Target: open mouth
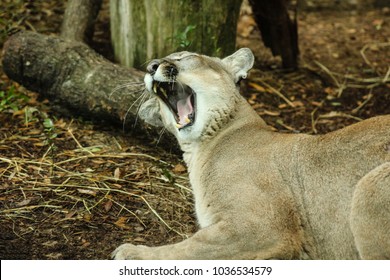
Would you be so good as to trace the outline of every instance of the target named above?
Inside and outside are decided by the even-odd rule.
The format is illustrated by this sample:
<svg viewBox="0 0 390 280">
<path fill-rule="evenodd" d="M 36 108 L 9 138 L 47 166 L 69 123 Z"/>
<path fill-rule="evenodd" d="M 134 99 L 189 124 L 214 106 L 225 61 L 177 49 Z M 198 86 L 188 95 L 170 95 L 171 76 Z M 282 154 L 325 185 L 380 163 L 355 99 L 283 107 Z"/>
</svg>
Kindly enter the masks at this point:
<svg viewBox="0 0 390 280">
<path fill-rule="evenodd" d="M 176 125 L 179 130 L 189 126 L 193 125 L 195 121 L 195 115 L 196 108 L 195 99 L 195 93 L 189 86 L 175 82 L 162 82 L 154 81 L 152 89 L 155 94 L 159 96 L 162 100 L 168 107 L 172 113 L 176 121 Z"/>
</svg>

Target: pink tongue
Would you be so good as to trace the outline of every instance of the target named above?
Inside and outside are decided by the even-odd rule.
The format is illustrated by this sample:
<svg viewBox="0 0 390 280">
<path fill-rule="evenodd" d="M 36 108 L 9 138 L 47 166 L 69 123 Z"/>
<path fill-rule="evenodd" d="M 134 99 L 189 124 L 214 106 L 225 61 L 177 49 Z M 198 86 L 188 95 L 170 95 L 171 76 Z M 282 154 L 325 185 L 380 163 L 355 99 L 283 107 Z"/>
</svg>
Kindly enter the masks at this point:
<svg viewBox="0 0 390 280">
<path fill-rule="evenodd" d="M 191 102 L 191 95 L 189 95 L 186 99 L 182 99 L 177 102 L 177 107 L 179 118 L 179 123 L 180 125 L 184 125 L 188 123 L 188 115 L 189 115 L 193 112 L 193 108 Z"/>
</svg>

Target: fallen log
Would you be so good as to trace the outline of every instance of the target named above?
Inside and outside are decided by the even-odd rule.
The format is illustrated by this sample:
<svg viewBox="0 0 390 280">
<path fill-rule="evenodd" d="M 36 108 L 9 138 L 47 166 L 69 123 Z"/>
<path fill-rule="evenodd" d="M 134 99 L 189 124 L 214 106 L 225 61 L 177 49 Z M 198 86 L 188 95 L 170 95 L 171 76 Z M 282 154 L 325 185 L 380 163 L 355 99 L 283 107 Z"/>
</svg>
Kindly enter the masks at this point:
<svg viewBox="0 0 390 280">
<path fill-rule="evenodd" d="M 144 73 L 135 69 L 122 67 L 107 60 L 81 42 L 69 41 L 53 36 L 48 36 L 31 32 L 20 32 L 10 37 L 5 44 L 2 63 L 4 72 L 12 79 L 32 91 L 37 92 L 52 102 L 53 106 L 58 105 L 62 108 L 66 108 L 77 114 L 93 120 L 107 120 L 114 123 L 126 125 L 126 129 L 147 135 L 150 139 L 159 137 L 159 130 L 152 128 L 137 118 L 137 112 L 143 88 L 143 79 Z M 171 138 L 166 134 L 162 139 L 164 143 L 164 137 L 171 143 Z"/>
</svg>

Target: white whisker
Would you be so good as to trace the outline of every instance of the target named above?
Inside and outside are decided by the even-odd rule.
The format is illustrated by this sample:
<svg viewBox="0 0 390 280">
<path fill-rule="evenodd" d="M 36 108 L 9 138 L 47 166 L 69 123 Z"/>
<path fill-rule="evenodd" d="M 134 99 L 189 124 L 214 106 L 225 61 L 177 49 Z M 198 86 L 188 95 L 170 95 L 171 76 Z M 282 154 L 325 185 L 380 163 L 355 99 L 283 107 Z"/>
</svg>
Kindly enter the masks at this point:
<svg viewBox="0 0 390 280">
<path fill-rule="evenodd" d="M 141 96 L 141 101 L 140 101 L 136 112 L 136 116 L 134 124 L 134 126 L 136 125 L 139 117 L 139 111 L 142 104 L 146 101 L 145 98 L 146 100 L 148 95 L 146 91 L 145 89 L 145 91 Z"/>
<path fill-rule="evenodd" d="M 109 97 L 110 99 L 114 93 L 122 89 L 127 88 L 131 86 L 144 86 L 144 83 L 138 82 L 131 82 L 133 83 L 128 83 L 121 85 L 117 86 L 113 89 L 114 90 L 110 92 Z M 137 92 L 139 92 L 138 90 Z"/>
<path fill-rule="evenodd" d="M 123 124 L 123 128 L 121 129 L 125 130 L 125 126 L 128 114 L 129 114 L 134 105 L 138 103 L 138 107 L 136 111 L 136 116 L 134 124 L 134 126 L 136 125 L 138 118 L 138 112 L 141 105 L 144 101 L 148 94 L 145 88 L 141 90 L 143 91 L 142 93 L 131 105 L 127 110 L 124 117 Z"/>
<path fill-rule="evenodd" d="M 122 82 L 126 82 L 129 80 L 127 79 L 118 79 L 118 81 Z M 144 83 L 141 81 L 137 82 L 130 82 L 135 84 L 140 83 Z"/>
<path fill-rule="evenodd" d="M 159 133 L 159 138 L 157 139 L 156 146 L 157 147 L 160 142 L 161 139 L 166 130 L 166 129 L 164 126 Z"/>
<path fill-rule="evenodd" d="M 148 60 L 141 64 L 140 66 L 142 66 L 142 67 L 149 64 L 153 59 L 149 59 L 151 60 Z"/>
</svg>

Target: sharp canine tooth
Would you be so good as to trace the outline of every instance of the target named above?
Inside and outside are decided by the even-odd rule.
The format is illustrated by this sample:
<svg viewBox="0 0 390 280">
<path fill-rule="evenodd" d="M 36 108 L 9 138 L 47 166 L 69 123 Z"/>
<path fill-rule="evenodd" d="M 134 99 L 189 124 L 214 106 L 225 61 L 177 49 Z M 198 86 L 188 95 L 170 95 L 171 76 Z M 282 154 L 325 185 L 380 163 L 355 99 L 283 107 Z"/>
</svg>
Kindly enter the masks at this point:
<svg viewBox="0 0 390 280">
<path fill-rule="evenodd" d="M 162 92 L 165 98 L 167 98 L 167 94 L 165 90 L 166 89 L 161 88 L 161 92 Z"/>
<path fill-rule="evenodd" d="M 188 117 L 187 115 L 184 119 L 185 123 L 187 123 L 187 124 L 191 122 L 189 118 Z"/>
<path fill-rule="evenodd" d="M 177 123 L 176 122 L 176 126 L 177 128 L 181 128 L 183 126 L 181 124 Z"/>
<path fill-rule="evenodd" d="M 154 84 L 153 87 L 153 92 L 156 93 L 157 93 L 157 84 Z"/>
</svg>

